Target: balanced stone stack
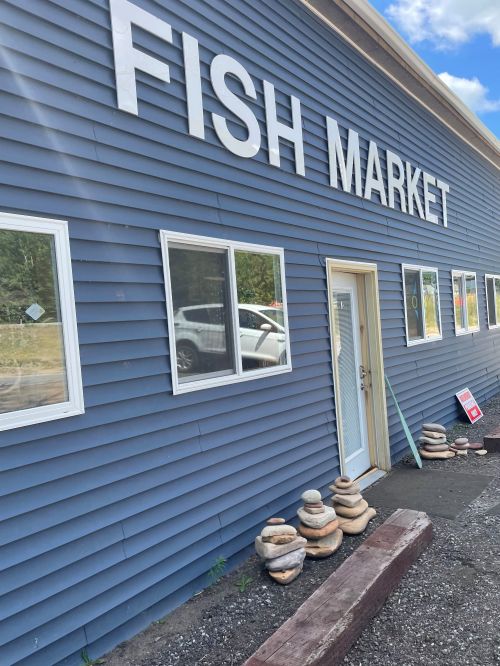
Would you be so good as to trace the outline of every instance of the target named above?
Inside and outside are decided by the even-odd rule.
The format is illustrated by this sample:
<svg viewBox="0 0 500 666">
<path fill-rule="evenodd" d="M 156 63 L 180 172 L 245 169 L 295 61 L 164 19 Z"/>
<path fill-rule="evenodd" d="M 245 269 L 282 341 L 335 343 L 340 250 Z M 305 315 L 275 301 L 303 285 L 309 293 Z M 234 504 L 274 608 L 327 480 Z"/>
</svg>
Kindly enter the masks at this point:
<svg viewBox="0 0 500 666">
<path fill-rule="evenodd" d="M 451 451 L 455 452 L 456 455 L 463 456 L 467 456 L 470 446 L 469 441 L 467 437 L 460 437 L 455 439 L 453 443 L 449 447 Z"/>
<path fill-rule="evenodd" d="M 335 480 L 334 484 L 329 487 L 334 494 L 332 500 L 334 509 L 338 517 L 339 522 L 339 526 L 343 533 L 352 535 L 361 534 L 366 528 L 370 520 L 377 515 L 374 508 L 368 506 L 368 503 L 363 498 L 360 492 L 360 487 L 358 483 L 353 481 L 347 476 L 340 476 Z"/>
<path fill-rule="evenodd" d="M 302 571 L 305 552 L 306 539 L 298 536 L 295 527 L 285 524 L 284 518 L 272 518 L 267 521 L 267 525 L 255 541 L 255 548 L 258 555 L 264 560 L 264 564 L 270 576 L 278 583 L 286 585 L 293 581 Z"/>
<path fill-rule="evenodd" d="M 423 459 L 445 459 L 455 457 L 455 451 L 450 450 L 447 442 L 446 433 L 446 428 L 440 424 L 434 423 L 424 423 L 422 429 L 422 434 L 419 439 L 420 447 L 420 454 Z"/>
<path fill-rule="evenodd" d="M 317 559 L 332 555 L 341 545 L 343 534 L 339 527 L 337 517 L 334 509 L 323 504 L 320 492 L 316 490 L 306 490 L 301 497 L 304 504 L 297 512 L 300 522 L 298 529 L 299 533 L 308 540 L 304 549 L 308 557 Z"/>
</svg>

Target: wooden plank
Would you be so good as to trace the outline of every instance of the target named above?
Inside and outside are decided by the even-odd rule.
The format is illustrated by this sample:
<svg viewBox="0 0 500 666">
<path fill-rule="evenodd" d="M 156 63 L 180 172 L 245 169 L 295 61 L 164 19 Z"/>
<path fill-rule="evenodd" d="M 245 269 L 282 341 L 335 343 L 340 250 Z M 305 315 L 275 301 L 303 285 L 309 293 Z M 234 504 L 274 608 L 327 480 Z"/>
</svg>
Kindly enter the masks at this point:
<svg viewBox="0 0 500 666">
<path fill-rule="evenodd" d="M 484 436 L 483 441 L 484 448 L 489 452 L 500 452 L 500 425 L 498 425 L 493 431 Z"/>
<path fill-rule="evenodd" d="M 432 540 L 432 524 L 426 513 L 399 509 L 369 537 L 311 596 L 288 621 L 283 624 L 246 662 L 244 666 L 333 666 L 340 663 L 365 626 L 379 610 L 387 598 L 396 587 L 404 574 Z"/>
</svg>

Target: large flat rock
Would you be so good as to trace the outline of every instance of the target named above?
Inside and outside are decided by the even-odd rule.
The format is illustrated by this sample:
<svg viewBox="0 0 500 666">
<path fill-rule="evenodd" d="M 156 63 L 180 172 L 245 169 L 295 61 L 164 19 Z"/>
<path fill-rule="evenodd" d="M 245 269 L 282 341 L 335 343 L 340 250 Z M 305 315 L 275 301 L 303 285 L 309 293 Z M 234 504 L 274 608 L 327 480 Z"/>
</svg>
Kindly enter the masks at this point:
<svg viewBox="0 0 500 666">
<path fill-rule="evenodd" d="M 396 587 L 404 574 L 432 540 L 432 524 L 426 514 L 409 510 L 397 510 L 389 519 L 364 541 L 362 545 L 321 585 L 290 619 L 286 622 L 246 661 L 244 666 L 335 666 L 342 663 L 343 658 L 368 622 L 379 610 L 388 596 Z"/>
<path fill-rule="evenodd" d="M 368 489 L 364 495 L 370 506 L 389 508 L 406 508 L 425 512 L 431 515 L 454 519 L 479 495 L 491 481 L 494 477 L 482 475 L 444 471 L 419 470 L 409 467 L 396 469 L 374 486 Z"/>
</svg>

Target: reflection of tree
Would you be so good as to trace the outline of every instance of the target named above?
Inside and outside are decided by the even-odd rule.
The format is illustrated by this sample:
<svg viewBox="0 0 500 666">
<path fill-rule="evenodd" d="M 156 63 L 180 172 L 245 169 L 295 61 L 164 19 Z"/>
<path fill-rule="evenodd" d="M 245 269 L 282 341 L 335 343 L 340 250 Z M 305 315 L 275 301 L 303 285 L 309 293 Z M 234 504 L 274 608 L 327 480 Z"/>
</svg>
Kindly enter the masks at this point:
<svg viewBox="0 0 500 666">
<path fill-rule="evenodd" d="M 58 320 L 58 307 L 54 277 L 55 263 L 52 236 L 11 230 L 0 230 L 0 323 L 16 323 L 33 321 L 24 311 L 32 304 L 37 302 L 44 308 L 45 312 L 39 321 Z"/>
<path fill-rule="evenodd" d="M 169 252 L 169 263 L 173 303 L 174 309 L 187 306 L 213 304 L 224 304 L 226 300 L 226 254 L 214 251 L 199 251 L 170 247 Z"/>
<path fill-rule="evenodd" d="M 238 299 L 239 303 L 267 305 L 282 301 L 279 267 L 280 269 L 279 258 L 275 255 L 262 254 L 237 251 L 235 255 Z"/>
</svg>

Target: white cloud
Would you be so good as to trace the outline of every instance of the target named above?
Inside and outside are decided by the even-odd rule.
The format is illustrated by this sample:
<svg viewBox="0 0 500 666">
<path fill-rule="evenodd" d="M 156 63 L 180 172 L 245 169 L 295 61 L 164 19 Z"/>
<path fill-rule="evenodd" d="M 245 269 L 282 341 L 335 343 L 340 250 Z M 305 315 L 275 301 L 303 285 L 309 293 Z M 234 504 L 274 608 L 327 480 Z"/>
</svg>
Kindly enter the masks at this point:
<svg viewBox="0 0 500 666">
<path fill-rule="evenodd" d="M 488 98 L 488 88 L 481 83 L 477 77 L 470 79 L 453 76 L 446 72 L 444 72 L 438 75 L 441 80 L 473 111 L 477 113 L 483 113 L 495 111 L 500 111 L 500 99 L 494 100 Z"/>
<path fill-rule="evenodd" d="M 500 0 L 397 0 L 387 8 L 386 13 L 408 37 L 410 42 L 417 43 L 427 40 L 432 41 L 440 50 L 460 45 L 470 40 L 477 34 L 488 34 L 494 46 L 500 46 Z"/>
</svg>

